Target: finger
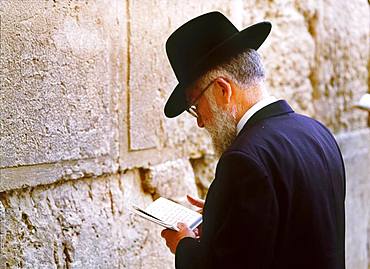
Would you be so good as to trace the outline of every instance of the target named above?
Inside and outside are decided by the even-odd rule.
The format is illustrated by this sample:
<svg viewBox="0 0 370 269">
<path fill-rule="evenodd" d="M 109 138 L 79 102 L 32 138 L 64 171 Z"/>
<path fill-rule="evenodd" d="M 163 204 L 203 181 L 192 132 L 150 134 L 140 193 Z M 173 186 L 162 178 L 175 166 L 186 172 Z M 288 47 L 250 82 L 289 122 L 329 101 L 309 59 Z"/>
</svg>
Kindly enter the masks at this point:
<svg viewBox="0 0 370 269">
<path fill-rule="evenodd" d="M 187 227 L 186 226 L 184 223 L 179 222 L 178 224 L 177 222 L 177 228 L 179 228 L 181 230 Z"/>
<path fill-rule="evenodd" d="M 204 204 L 204 200 L 192 197 L 193 196 L 187 195 L 187 198 L 189 202 L 193 205 L 198 207 L 203 208 Z"/>
<path fill-rule="evenodd" d="M 194 231 L 189 228 L 186 224 L 182 223 L 178 223 L 177 226 L 179 229 L 178 233 L 180 233 L 180 234 L 192 237 L 196 236 L 195 235 Z"/>
<path fill-rule="evenodd" d="M 164 237 L 162 238 L 166 237 L 166 236 L 170 230 L 169 229 L 165 229 L 161 231 L 161 237 Z"/>
<path fill-rule="evenodd" d="M 183 233 L 189 234 L 189 232 L 193 233 L 193 231 L 185 224 L 180 222 L 176 224 L 178 225 L 176 226 L 180 229 L 179 230 L 178 232 L 182 233 L 185 234 Z"/>
</svg>

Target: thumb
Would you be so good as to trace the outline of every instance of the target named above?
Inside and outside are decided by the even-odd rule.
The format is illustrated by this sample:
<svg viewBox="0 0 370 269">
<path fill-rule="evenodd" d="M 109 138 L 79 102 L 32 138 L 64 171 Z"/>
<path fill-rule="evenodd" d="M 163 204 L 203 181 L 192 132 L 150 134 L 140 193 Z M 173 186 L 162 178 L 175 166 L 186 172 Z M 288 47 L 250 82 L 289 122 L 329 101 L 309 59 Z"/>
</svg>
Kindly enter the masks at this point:
<svg viewBox="0 0 370 269">
<path fill-rule="evenodd" d="M 177 223 L 177 228 L 178 226 L 179 230 L 177 234 L 180 237 L 177 237 L 181 239 L 185 237 L 189 237 L 196 238 L 196 235 L 186 224 L 182 223 Z"/>
<path fill-rule="evenodd" d="M 178 224 L 177 222 L 177 228 L 181 229 L 179 230 L 188 229 L 187 225 L 183 223 L 179 222 Z"/>
</svg>

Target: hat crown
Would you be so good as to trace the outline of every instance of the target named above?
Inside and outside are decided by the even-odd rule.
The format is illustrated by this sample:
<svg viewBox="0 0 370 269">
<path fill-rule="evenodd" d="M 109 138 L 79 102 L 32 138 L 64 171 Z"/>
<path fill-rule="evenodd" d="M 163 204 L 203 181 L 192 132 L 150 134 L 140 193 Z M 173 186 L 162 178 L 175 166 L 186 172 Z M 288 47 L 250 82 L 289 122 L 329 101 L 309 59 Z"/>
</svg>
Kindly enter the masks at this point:
<svg viewBox="0 0 370 269">
<path fill-rule="evenodd" d="M 238 29 L 222 14 L 218 12 L 211 12 L 195 18 L 186 23 L 176 30 L 168 39 L 166 43 L 166 52 L 173 70 L 179 82 L 186 80 L 189 76 L 189 71 L 193 68 L 213 49 L 237 33 L 239 33 Z"/>
</svg>

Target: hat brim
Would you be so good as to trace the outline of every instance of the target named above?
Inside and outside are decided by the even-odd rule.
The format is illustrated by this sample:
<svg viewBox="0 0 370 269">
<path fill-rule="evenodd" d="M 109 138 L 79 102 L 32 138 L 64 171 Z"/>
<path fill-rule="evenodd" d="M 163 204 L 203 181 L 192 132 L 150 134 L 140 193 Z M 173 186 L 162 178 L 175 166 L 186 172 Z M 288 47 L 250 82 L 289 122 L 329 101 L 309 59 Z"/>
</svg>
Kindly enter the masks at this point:
<svg viewBox="0 0 370 269">
<path fill-rule="evenodd" d="M 248 27 L 245 29 L 237 33 L 213 49 L 206 55 L 201 60 L 195 68 L 194 75 L 185 81 L 180 82 L 175 88 L 166 103 L 164 110 L 165 115 L 170 118 L 176 117 L 186 110 L 189 106 L 186 100 L 186 91 L 192 83 L 207 71 L 231 57 L 240 53 L 243 49 L 250 48 L 256 50 L 259 48 L 266 39 L 271 30 L 271 22 L 261 22 Z"/>
</svg>

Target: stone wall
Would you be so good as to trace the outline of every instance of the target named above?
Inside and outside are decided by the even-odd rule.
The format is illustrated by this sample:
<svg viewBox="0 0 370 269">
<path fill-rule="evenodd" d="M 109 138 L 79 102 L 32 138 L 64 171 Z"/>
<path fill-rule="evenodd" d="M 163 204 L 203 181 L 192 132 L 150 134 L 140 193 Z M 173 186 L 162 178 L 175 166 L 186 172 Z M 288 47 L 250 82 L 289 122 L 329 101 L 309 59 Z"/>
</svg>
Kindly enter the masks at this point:
<svg viewBox="0 0 370 269">
<path fill-rule="evenodd" d="M 360 96 L 369 91 L 369 3 L 365 0 L 325 0 L 315 1 L 281 0 L 187 1 L 151 0 L 48 0 L 0 0 L 0 260 L 0 268 L 173 268 L 174 259 L 160 238 L 160 228 L 131 215 L 127 208 L 133 203 L 143 207 L 161 194 L 183 203 L 186 193 L 204 196 L 211 181 L 215 163 L 210 141 L 204 130 L 198 129 L 194 120 L 188 114 L 169 120 L 163 116 L 163 105 L 176 83 L 165 53 L 164 44 L 170 33 L 187 20 L 211 10 L 221 10 L 239 29 L 260 20 L 270 20 L 273 25 L 272 34 L 260 50 L 266 66 L 268 87 L 275 96 L 287 99 L 296 111 L 315 117 L 324 123 L 336 134 L 344 155 L 347 169 L 347 232 L 346 251 L 347 269 L 365 269 L 369 266 L 370 212 L 369 206 L 370 186 L 370 132 L 367 113 L 353 108 Z"/>
</svg>

